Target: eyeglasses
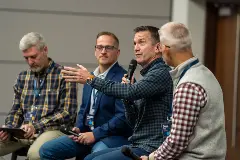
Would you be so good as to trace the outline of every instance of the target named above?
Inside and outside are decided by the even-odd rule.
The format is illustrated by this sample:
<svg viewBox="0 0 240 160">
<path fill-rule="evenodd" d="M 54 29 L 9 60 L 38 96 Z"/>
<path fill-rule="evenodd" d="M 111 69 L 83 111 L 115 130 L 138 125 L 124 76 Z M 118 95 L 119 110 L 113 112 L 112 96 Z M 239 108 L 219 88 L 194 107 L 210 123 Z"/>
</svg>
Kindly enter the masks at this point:
<svg viewBox="0 0 240 160">
<path fill-rule="evenodd" d="M 114 46 L 106 45 L 107 46 L 100 45 L 96 45 L 95 48 L 95 50 L 101 52 L 105 47 L 105 51 L 108 52 L 115 50 L 113 49 L 118 49 Z"/>
<path fill-rule="evenodd" d="M 172 48 L 170 46 L 166 45 L 165 46 L 165 47 L 170 48 Z"/>
<path fill-rule="evenodd" d="M 172 48 L 168 45 L 162 44 L 160 44 L 166 47 L 167 48 Z"/>
</svg>

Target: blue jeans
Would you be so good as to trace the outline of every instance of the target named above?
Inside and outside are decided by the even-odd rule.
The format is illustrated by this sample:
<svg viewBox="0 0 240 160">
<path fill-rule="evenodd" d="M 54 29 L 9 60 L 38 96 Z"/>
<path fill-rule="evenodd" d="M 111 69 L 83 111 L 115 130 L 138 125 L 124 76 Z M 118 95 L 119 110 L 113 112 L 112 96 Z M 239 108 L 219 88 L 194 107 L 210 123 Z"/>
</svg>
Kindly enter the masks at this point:
<svg viewBox="0 0 240 160">
<path fill-rule="evenodd" d="M 106 144 L 101 141 L 98 142 L 93 145 L 95 146 L 93 146 L 91 151 L 92 153 L 96 152 L 106 149 L 110 148 L 106 145 Z"/>
<path fill-rule="evenodd" d="M 98 152 L 93 152 L 95 153 L 90 154 L 83 159 L 86 160 L 109 160 L 107 159 L 111 160 L 113 159 L 114 160 L 132 160 L 131 158 L 127 157 L 123 154 L 122 155 L 121 148 L 123 147 L 118 147 L 116 148 L 111 148 L 103 150 Z M 150 153 L 140 148 L 127 146 L 132 150 L 133 154 L 134 153 L 138 156 L 147 155 L 147 157 Z"/>
<path fill-rule="evenodd" d="M 58 138 L 50 141 L 49 141 L 42 145 L 39 152 L 41 160 L 62 160 L 70 158 L 77 157 L 82 159 L 87 155 L 92 152 L 94 152 L 102 150 L 108 148 L 102 141 L 96 143 L 92 146 L 88 145 L 84 145 L 76 142 L 71 139 L 67 136 L 62 136 Z"/>
</svg>

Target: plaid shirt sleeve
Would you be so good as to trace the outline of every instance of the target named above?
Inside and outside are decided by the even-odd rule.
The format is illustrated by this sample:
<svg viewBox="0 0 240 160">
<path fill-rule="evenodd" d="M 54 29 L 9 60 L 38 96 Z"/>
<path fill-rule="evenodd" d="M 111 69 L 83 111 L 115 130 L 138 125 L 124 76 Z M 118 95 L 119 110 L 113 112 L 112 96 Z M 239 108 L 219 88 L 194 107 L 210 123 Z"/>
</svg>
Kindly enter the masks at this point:
<svg viewBox="0 0 240 160">
<path fill-rule="evenodd" d="M 14 90 L 14 96 L 12 108 L 5 120 L 5 125 L 10 128 L 12 128 L 10 127 L 16 128 L 20 127 L 23 121 L 23 111 L 21 107 L 20 106 L 21 101 L 20 99 L 21 97 L 19 85 L 19 76 L 18 79 L 17 79 L 15 84 L 13 88 Z"/>
<path fill-rule="evenodd" d="M 157 69 L 150 72 L 150 70 L 146 76 L 142 77 L 142 79 L 133 84 L 125 84 L 117 82 L 112 81 L 108 81 L 97 77 L 94 78 L 91 84 L 92 87 L 98 90 L 103 92 L 107 95 L 109 95 L 113 96 L 117 98 L 132 100 L 138 100 L 138 99 L 151 97 L 155 95 L 158 92 L 164 93 L 164 92 L 169 89 L 167 88 L 172 85 L 172 80 L 167 69 Z"/>
<path fill-rule="evenodd" d="M 184 83 L 180 85 L 179 85 L 174 94 L 173 105 L 173 109 L 172 126 L 170 135 L 168 136 L 164 142 L 154 153 L 154 159 L 161 160 L 174 159 L 180 155 L 187 147 L 189 143 L 189 139 L 190 137 L 193 133 L 194 128 L 197 122 L 201 108 L 204 107 L 207 101 L 207 95 L 204 89 L 199 85 L 192 83 L 187 82 L 189 83 Z"/>
<path fill-rule="evenodd" d="M 41 119 L 38 123 L 34 124 L 35 129 L 42 129 L 46 127 L 53 126 L 58 126 L 60 122 L 61 123 L 67 123 L 74 119 L 76 114 L 77 104 L 77 85 L 78 84 L 74 83 L 65 82 L 65 79 L 63 83 L 61 86 L 60 96 L 60 100 L 59 109 L 53 114 L 55 115 L 49 115 L 51 116 L 41 118 Z"/>
</svg>

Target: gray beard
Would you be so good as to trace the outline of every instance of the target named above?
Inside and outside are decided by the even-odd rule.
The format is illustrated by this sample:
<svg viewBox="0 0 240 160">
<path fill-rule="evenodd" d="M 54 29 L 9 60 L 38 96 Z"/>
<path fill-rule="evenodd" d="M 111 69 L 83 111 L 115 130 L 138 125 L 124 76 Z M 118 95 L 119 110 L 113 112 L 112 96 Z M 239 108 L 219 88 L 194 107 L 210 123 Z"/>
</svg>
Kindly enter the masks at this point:
<svg viewBox="0 0 240 160">
<path fill-rule="evenodd" d="M 38 67 L 36 68 L 30 68 L 32 72 L 38 73 L 42 71 L 44 69 L 42 67 Z"/>
</svg>

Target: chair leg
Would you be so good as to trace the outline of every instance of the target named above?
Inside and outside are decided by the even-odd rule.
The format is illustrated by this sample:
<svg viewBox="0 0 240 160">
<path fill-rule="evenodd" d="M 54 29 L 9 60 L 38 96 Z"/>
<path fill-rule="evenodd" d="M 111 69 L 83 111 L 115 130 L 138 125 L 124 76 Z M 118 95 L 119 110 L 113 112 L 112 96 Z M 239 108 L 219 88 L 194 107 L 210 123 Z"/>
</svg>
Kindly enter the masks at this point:
<svg viewBox="0 0 240 160">
<path fill-rule="evenodd" d="M 14 152 L 13 151 L 11 158 L 11 160 L 17 160 L 17 154 Z"/>
</svg>

